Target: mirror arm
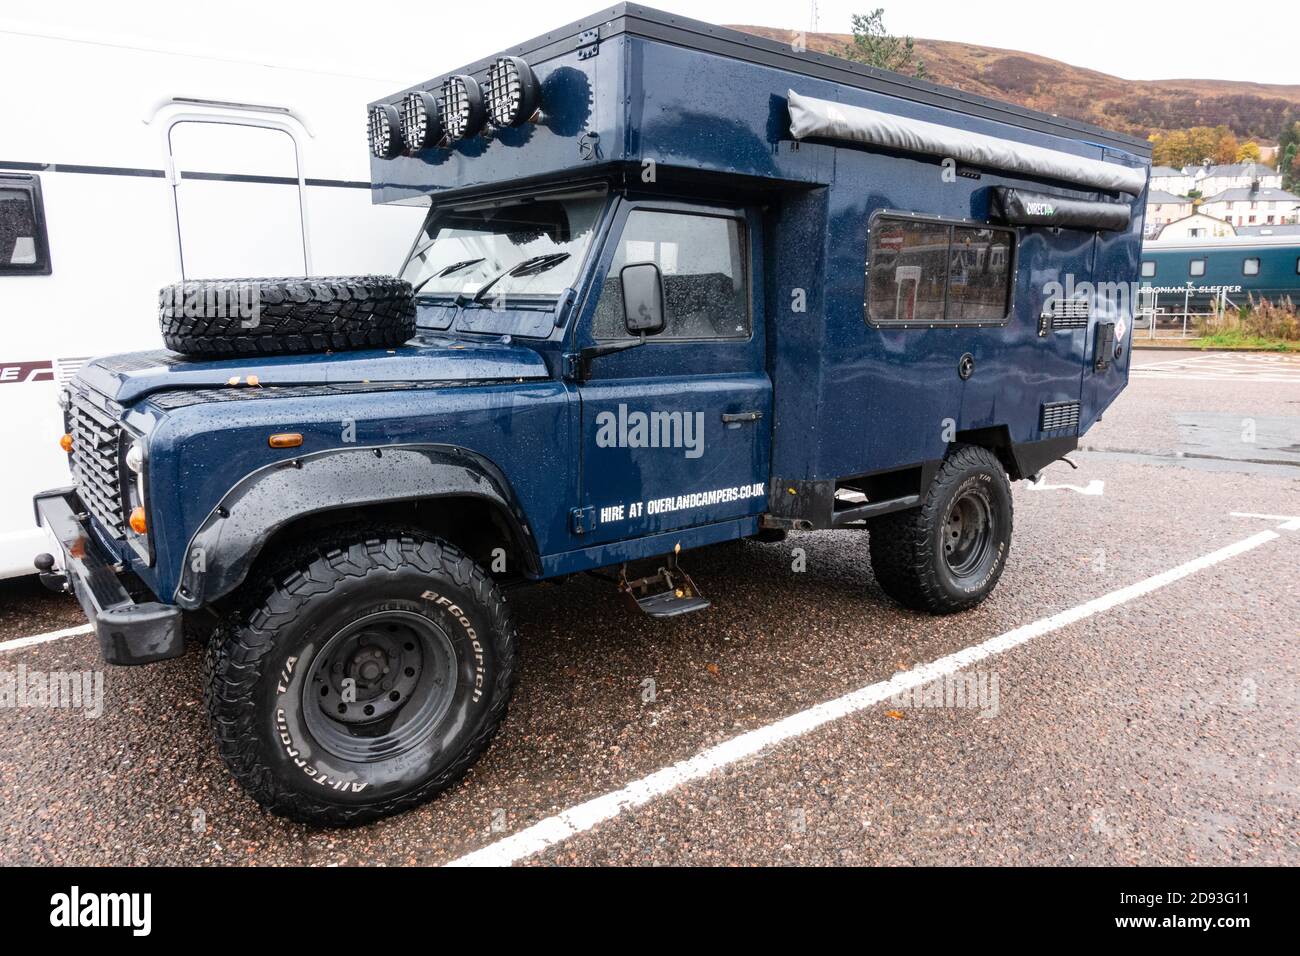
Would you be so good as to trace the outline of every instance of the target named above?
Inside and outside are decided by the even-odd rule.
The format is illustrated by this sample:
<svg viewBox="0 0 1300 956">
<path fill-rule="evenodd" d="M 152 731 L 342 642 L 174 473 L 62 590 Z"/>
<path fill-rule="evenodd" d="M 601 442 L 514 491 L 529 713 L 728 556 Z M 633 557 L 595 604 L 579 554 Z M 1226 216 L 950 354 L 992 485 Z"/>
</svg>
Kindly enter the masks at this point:
<svg viewBox="0 0 1300 956">
<path fill-rule="evenodd" d="M 577 381 L 584 382 L 589 379 L 591 362 L 599 357 L 624 351 L 645 344 L 647 336 L 643 332 L 640 337 L 634 340 L 587 347 L 582 348 L 578 355 Z"/>
</svg>

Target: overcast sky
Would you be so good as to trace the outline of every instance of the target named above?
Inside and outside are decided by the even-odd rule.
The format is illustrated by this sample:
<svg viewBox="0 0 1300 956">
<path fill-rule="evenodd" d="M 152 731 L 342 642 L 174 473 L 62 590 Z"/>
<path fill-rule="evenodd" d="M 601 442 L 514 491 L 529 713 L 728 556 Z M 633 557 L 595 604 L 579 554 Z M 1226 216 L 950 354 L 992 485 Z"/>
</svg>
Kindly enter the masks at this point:
<svg viewBox="0 0 1300 956">
<path fill-rule="evenodd" d="M 604 8 L 600 0 L 314 0 L 219 0 L 201 5 L 170 0 L 47 0 L 40 4 L 6 5 L 0 16 L 0 26 L 39 25 L 115 38 L 135 37 L 245 59 L 298 64 L 413 83 Z M 1127 78 L 1209 78 L 1300 84 L 1300 3 L 1295 0 L 1252 0 L 1235 13 L 1232 5 L 1106 0 L 1071 3 L 1031 0 L 991 3 L 974 0 L 819 0 L 816 25 L 823 31 L 848 32 L 850 14 L 883 5 L 891 32 L 1029 51 Z M 751 23 L 795 29 L 811 29 L 814 4 L 807 0 L 657 0 L 649 5 L 716 23 Z"/>
</svg>

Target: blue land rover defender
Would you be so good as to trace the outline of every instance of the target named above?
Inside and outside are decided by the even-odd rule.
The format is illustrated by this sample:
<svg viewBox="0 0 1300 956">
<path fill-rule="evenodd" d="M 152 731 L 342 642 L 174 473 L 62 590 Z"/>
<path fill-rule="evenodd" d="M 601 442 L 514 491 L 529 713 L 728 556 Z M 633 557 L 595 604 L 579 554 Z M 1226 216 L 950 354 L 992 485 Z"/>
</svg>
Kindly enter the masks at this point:
<svg viewBox="0 0 1300 956">
<path fill-rule="evenodd" d="M 140 664 L 181 655 L 186 634 L 207 641 L 205 700 L 220 753 L 241 784 L 272 811 L 331 825 L 371 820 L 426 800 L 463 774 L 500 726 L 516 676 L 516 635 L 505 593 L 511 585 L 606 568 L 631 607 L 659 617 L 700 611 L 709 605 L 682 566 L 694 547 L 822 529 L 866 529 L 862 549 L 884 591 L 908 608 L 949 614 L 986 599 L 1006 564 L 1013 523 L 1009 481 L 1030 478 L 1067 453 L 1124 387 L 1149 159 L 1144 141 L 627 4 L 368 105 L 373 200 L 430 206 L 398 277 L 185 282 L 162 292 L 163 350 L 92 360 L 63 393 L 72 485 L 37 496 L 36 513 L 60 546 L 36 561 L 48 584 L 77 595 L 111 664 Z"/>
</svg>

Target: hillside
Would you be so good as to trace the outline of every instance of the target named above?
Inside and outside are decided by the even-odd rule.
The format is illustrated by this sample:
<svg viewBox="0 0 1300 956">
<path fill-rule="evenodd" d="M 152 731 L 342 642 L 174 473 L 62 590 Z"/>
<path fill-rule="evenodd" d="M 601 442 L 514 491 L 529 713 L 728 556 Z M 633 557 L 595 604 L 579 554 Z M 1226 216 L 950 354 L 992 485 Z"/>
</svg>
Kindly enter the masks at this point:
<svg viewBox="0 0 1300 956">
<path fill-rule="evenodd" d="M 915 45 L 933 82 L 1136 135 L 1202 126 L 1226 125 L 1240 138 L 1275 138 L 1289 112 L 1300 116 L 1300 85 L 1276 85 L 1214 80 L 1180 79 L 1145 81 L 1128 80 L 1029 53 L 955 42 L 916 38 Z M 843 34 L 810 34 L 806 40 L 810 49 L 836 54 L 853 39 Z M 740 25 L 731 28 L 787 43 L 793 42 L 794 31 Z"/>
</svg>

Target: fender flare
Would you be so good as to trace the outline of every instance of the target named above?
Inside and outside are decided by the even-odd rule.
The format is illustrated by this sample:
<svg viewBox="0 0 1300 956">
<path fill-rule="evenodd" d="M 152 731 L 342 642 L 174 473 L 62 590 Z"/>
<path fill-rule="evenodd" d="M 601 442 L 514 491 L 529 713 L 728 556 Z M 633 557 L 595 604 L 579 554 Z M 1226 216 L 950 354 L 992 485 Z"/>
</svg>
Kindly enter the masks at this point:
<svg viewBox="0 0 1300 956">
<path fill-rule="evenodd" d="M 485 499 L 502 511 L 530 577 L 540 577 L 540 561 L 530 525 L 505 475 L 488 458 L 454 445 L 409 444 L 335 449 L 311 453 L 259 468 L 238 481 L 221 499 L 191 537 L 182 558 L 182 568 L 173 601 L 181 607 L 192 611 L 231 592 L 244 580 L 263 547 L 278 530 L 303 517 L 349 507 L 460 496 Z"/>
</svg>

